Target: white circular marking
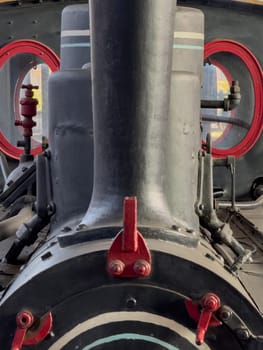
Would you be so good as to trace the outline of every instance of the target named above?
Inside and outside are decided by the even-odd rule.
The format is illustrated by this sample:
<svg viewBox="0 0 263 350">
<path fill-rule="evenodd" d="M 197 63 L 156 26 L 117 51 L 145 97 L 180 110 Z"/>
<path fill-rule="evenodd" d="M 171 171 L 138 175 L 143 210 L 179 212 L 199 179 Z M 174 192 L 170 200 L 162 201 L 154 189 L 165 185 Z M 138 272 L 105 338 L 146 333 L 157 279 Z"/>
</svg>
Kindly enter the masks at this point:
<svg viewBox="0 0 263 350">
<path fill-rule="evenodd" d="M 162 316 L 146 312 L 142 312 L 138 311 L 134 312 L 121 311 L 119 312 L 111 312 L 98 315 L 83 322 L 79 324 L 65 334 L 49 347 L 49 350 L 56 350 L 61 349 L 72 340 L 81 334 L 94 328 L 102 325 L 106 325 L 112 323 L 128 321 L 132 321 L 139 322 L 148 323 L 163 327 L 168 329 L 174 332 L 187 339 L 189 343 L 195 346 L 195 334 L 190 330 L 184 326 L 177 322 L 171 319 L 166 318 Z M 202 350 L 212 350 L 209 346 L 203 343 Z M 196 347 L 197 350 L 200 347 Z"/>
</svg>

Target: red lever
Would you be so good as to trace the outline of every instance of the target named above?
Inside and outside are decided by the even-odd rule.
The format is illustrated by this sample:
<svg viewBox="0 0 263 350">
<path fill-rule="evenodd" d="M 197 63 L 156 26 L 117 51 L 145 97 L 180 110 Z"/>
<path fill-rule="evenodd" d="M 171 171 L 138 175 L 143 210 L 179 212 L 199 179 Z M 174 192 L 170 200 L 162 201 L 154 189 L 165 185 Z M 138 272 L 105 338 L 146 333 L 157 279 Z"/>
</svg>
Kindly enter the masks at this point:
<svg viewBox="0 0 263 350">
<path fill-rule="evenodd" d="M 142 235 L 137 229 L 137 201 L 136 197 L 125 197 L 124 201 L 123 216 L 124 227 L 116 236 L 108 252 L 107 267 L 108 272 L 115 277 L 119 276 L 120 277 L 145 277 L 149 275 L 151 270 L 151 257 L 150 252 Z"/>
<path fill-rule="evenodd" d="M 46 337 L 50 332 L 53 324 L 52 315 L 50 312 L 45 315 L 41 318 L 36 321 L 34 317 L 31 312 L 27 311 L 23 311 L 17 315 L 16 321 L 17 323 L 17 327 L 15 335 L 12 343 L 11 350 L 21 350 L 24 345 L 34 345 L 39 343 L 46 338 Z"/>
<path fill-rule="evenodd" d="M 196 344 L 199 345 L 203 344 L 204 340 L 208 327 L 213 326 L 215 327 L 221 325 L 220 321 L 215 318 L 214 312 L 220 308 L 220 301 L 219 297 L 215 294 L 211 293 L 206 293 L 203 297 L 200 302 L 201 303 L 196 303 L 191 300 L 186 300 L 185 302 L 186 308 L 190 317 L 198 323 L 196 334 Z M 201 311 L 199 310 L 201 306 Z"/>
<path fill-rule="evenodd" d="M 18 314 L 16 319 L 17 327 L 15 335 L 12 343 L 11 350 L 21 350 L 22 346 L 23 346 L 25 337 L 28 329 L 33 325 L 34 319 L 33 315 L 29 312 L 28 311 L 24 311 Z"/>
<path fill-rule="evenodd" d="M 123 214 L 124 218 L 123 219 L 124 223 L 123 240 L 122 244 L 123 242 L 122 250 L 128 252 L 133 252 L 137 251 L 138 247 L 138 242 L 137 221 L 137 201 L 136 197 L 125 197 L 124 202 L 124 210 Z"/>
<path fill-rule="evenodd" d="M 211 318 L 214 312 L 218 310 L 220 306 L 220 300 L 217 295 L 216 295 L 212 293 L 208 293 L 202 298 L 201 303 L 202 309 L 197 328 L 196 335 L 196 344 L 199 345 L 203 344 L 205 336 L 206 333 L 210 323 Z"/>
</svg>

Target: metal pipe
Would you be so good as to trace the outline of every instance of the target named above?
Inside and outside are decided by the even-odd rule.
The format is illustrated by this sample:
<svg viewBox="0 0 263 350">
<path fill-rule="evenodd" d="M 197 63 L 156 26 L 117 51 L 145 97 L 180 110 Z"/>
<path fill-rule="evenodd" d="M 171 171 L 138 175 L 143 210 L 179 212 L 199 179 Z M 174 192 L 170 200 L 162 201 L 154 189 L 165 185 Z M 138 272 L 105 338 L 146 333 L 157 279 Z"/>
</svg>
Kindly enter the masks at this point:
<svg viewBox="0 0 263 350">
<path fill-rule="evenodd" d="M 31 206 L 30 207 L 26 207 L 21 209 L 18 214 L 12 217 L 7 219 L 0 222 L 0 241 L 12 236 L 15 236 L 16 232 L 21 224 L 31 219 L 33 215 L 33 212 Z"/>
<path fill-rule="evenodd" d="M 0 166 L 2 174 L 4 181 L 5 182 L 6 182 L 8 177 L 10 173 L 10 171 L 6 157 L 4 154 L 5 153 L 0 152 Z"/>
<path fill-rule="evenodd" d="M 5 257 L 5 261 L 10 264 L 15 264 L 17 261 L 17 259 L 25 246 L 29 246 L 35 242 L 38 236 L 38 234 L 43 228 L 49 224 L 50 219 L 49 217 L 43 218 L 39 217 L 38 215 L 34 215 L 28 222 L 21 224 L 16 232 L 16 238 L 12 245 L 8 251 Z"/>
<path fill-rule="evenodd" d="M 235 208 L 237 208 L 245 210 L 254 209 L 262 205 L 263 205 L 263 195 L 262 195 L 254 201 L 235 202 Z M 232 206 L 232 201 L 221 201 L 223 202 L 216 201 L 216 207 L 220 209 L 233 207 Z"/>
<path fill-rule="evenodd" d="M 239 126 L 248 130 L 250 129 L 250 124 L 243 120 L 235 117 L 233 118 L 218 116 L 204 114 L 201 115 L 201 120 L 204 121 L 217 122 L 221 123 L 225 123 Z"/>
<path fill-rule="evenodd" d="M 209 108 L 222 109 L 225 111 L 230 111 L 234 109 L 240 104 L 241 98 L 239 83 L 238 81 L 232 81 L 232 84 L 230 88 L 230 93 L 227 98 L 224 98 L 224 100 L 201 100 L 201 108 Z"/>
<path fill-rule="evenodd" d="M 201 100 L 201 108 L 216 109 L 224 109 L 224 100 Z"/>
</svg>

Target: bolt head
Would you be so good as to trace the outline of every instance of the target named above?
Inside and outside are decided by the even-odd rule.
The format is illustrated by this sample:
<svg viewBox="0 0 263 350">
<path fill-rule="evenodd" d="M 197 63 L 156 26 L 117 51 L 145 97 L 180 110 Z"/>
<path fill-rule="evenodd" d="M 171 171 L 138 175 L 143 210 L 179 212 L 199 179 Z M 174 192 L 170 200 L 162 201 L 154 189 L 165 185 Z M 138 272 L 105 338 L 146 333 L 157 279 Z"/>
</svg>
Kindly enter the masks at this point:
<svg viewBox="0 0 263 350">
<path fill-rule="evenodd" d="M 129 308 L 133 308 L 135 307 L 137 302 L 135 298 L 131 297 L 127 299 L 126 302 L 126 306 Z"/>
<path fill-rule="evenodd" d="M 202 302 L 202 306 L 206 309 L 213 312 L 214 311 L 216 311 L 220 306 L 220 300 L 217 295 L 216 295 L 212 293 L 208 293 L 203 297 Z"/>
<path fill-rule="evenodd" d="M 238 329 L 237 329 L 236 333 L 237 335 L 240 340 L 248 340 L 250 338 L 250 334 L 247 328 L 240 328 Z"/>
<path fill-rule="evenodd" d="M 27 311 L 23 311 L 18 314 L 17 315 L 16 319 L 18 327 L 24 329 L 28 328 L 32 325 L 34 321 L 34 317 L 31 312 Z"/>
<path fill-rule="evenodd" d="M 142 276 L 144 277 L 149 275 L 151 270 L 151 268 L 150 263 L 143 259 L 139 259 L 134 263 L 133 268 L 134 271 L 137 275 Z"/>
<path fill-rule="evenodd" d="M 219 311 L 219 317 L 220 317 L 222 321 L 227 321 L 231 318 L 232 314 L 232 312 L 229 308 L 225 307 L 222 307 Z"/>
<path fill-rule="evenodd" d="M 202 211 L 204 210 L 204 204 L 200 204 L 199 206 L 199 210 Z"/>
<path fill-rule="evenodd" d="M 120 260 L 116 259 L 117 260 L 113 260 L 109 261 L 108 266 L 108 270 L 110 274 L 114 276 L 118 276 L 122 274 L 125 268 L 125 264 Z"/>
</svg>

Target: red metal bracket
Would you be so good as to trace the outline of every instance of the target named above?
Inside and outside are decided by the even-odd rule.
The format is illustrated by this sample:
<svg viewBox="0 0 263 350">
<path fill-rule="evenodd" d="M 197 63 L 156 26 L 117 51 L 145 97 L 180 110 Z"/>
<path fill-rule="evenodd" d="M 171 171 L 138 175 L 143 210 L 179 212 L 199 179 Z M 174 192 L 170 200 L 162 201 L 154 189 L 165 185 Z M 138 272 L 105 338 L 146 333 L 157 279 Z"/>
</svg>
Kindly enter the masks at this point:
<svg viewBox="0 0 263 350">
<path fill-rule="evenodd" d="M 191 318 L 198 323 L 196 334 L 196 344 L 199 345 L 203 344 L 204 340 L 208 327 L 216 327 L 221 325 L 222 323 L 218 320 L 214 314 L 220 307 L 220 301 L 219 297 L 215 294 L 211 293 L 206 293 L 203 297 L 200 302 L 195 303 L 191 300 L 186 300 L 185 305 L 188 313 Z"/>
<path fill-rule="evenodd" d="M 21 350 L 24 345 L 34 345 L 39 343 L 44 340 L 51 330 L 53 322 L 52 318 L 52 314 L 50 312 L 45 315 L 39 319 L 35 319 L 31 312 L 27 311 L 23 311 L 18 313 L 16 319 L 17 327 L 13 341 L 11 346 L 11 350 Z"/>
<path fill-rule="evenodd" d="M 145 277 L 149 275 L 151 271 L 151 254 L 142 235 L 137 229 L 137 201 L 136 197 L 125 197 L 123 215 L 124 227 L 116 236 L 109 250 L 107 260 L 107 270 L 112 276 L 119 277 L 125 277 L 132 278 L 142 276 L 140 277 Z"/>
</svg>

